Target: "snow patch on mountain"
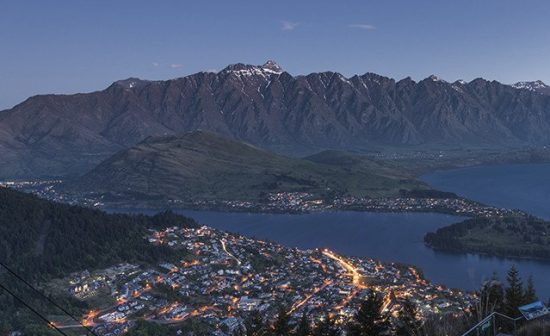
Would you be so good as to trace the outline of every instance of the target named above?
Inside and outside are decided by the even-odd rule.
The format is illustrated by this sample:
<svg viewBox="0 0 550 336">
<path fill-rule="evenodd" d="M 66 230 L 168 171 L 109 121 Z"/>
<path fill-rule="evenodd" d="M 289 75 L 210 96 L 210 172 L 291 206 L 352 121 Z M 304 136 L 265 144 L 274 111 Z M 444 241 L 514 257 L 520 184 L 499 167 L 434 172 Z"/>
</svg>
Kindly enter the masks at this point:
<svg viewBox="0 0 550 336">
<path fill-rule="evenodd" d="M 260 66 L 256 65 L 242 64 L 242 63 L 230 65 L 220 72 L 225 73 L 229 73 L 234 74 L 238 76 L 260 76 L 265 77 L 273 75 L 279 75 L 283 73 L 283 69 L 275 62 L 269 59 L 264 65 Z"/>
<path fill-rule="evenodd" d="M 510 85 L 513 87 L 517 89 L 523 89 L 535 92 L 547 91 L 550 90 L 550 87 L 540 80 L 536 80 L 538 81 L 523 81 Z"/>
</svg>

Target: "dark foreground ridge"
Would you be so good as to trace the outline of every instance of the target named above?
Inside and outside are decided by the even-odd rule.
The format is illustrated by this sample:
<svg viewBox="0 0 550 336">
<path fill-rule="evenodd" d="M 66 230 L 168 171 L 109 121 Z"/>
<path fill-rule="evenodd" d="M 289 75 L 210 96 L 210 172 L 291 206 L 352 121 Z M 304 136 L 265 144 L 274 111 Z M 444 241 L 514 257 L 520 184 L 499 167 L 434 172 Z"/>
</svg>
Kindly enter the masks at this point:
<svg viewBox="0 0 550 336">
<path fill-rule="evenodd" d="M 0 249 L 3 262 L 13 267 L 31 279 L 46 279 L 80 269 L 102 267 L 118 262 L 127 261 L 153 261 L 164 253 L 161 249 L 151 248 L 143 238 L 147 233 L 147 229 L 169 225 L 196 226 L 194 220 L 167 212 L 151 217 L 142 215 L 108 214 L 99 210 L 51 202 L 31 195 L 0 187 Z"/>
</svg>

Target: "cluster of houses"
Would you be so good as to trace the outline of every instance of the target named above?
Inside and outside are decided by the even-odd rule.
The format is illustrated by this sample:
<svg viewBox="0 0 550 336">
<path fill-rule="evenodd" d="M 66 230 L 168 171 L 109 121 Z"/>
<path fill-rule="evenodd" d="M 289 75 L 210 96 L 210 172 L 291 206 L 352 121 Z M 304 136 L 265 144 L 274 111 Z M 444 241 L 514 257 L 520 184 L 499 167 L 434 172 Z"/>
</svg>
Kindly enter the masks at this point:
<svg viewBox="0 0 550 336">
<path fill-rule="evenodd" d="M 333 205 L 335 208 L 342 209 L 353 208 L 365 211 L 382 212 L 440 212 L 469 217 L 496 217 L 525 215 L 524 211 L 488 206 L 462 198 L 416 198 L 412 197 L 394 198 L 368 198 L 348 196 L 334 200 Z"/>
<path fill-rule="evenodd" d="M 220 336 L 230 335 L 250 312 L 258 311 L 268 319 L 274 319 L 280 306 L 285 307 L 295 323 L 305 311 L 313 323 L 331 312 L 339 323 L 344 323 L 355 314 L 357 307 L 370 291 L 375 291 L 385 296 L 385 309 L 396 317 L 401 307 L 401 302 L 406 298 L 416 303 L 425 315 L 436 312 L 455 312 L 468 306 L 472 298 L 469 294 L 450 290 L 433 285 L 421 278 L 415 268 L 382 263 L 367 258 L 344 258 L 326 250 L 301 250 L 223 232 L 204 226 L 199 228 L 170 227 L 163 230 L 152 230 L 147 238 L 150 244 L 172 247 L 180 259 L 147 267 L 125 264 L 90 273 L 86 271 L 73 275 L 68 282 L 68 290 L 77 296 L 86 288 L 96 287 L 109 289 L 100 293 L 106 293 L 117 303 L 103 307 L 95 307 L 96 315 L 90 319 L 100 335 L 113 335 L 113 330 L 123 331 L 128 328 L 128 324 L 140 319 L 176 326 L 184 325 L 187 320 L 192 318 L 203 323 L 212 333 Z M 113 329 L 116 324 L 122 327 Z"/>
</svg>

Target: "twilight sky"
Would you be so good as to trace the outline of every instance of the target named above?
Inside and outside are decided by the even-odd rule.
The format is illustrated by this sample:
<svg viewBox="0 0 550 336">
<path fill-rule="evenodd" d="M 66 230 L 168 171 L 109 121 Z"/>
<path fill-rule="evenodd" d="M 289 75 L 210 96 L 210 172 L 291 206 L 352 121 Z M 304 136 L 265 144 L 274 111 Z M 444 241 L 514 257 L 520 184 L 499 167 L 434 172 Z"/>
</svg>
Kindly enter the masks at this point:
<svg viewBox="0 0 550 336">
<path fill-rule="evenodd" d="M 540 79 L 550 84 L 550 0 L 378 0 L 287 0 L 267 1 L 221 0 L 217 1 L 67 0 L 4 0 L 0 5 L 0 109 L 8 108 L 35 94 L 88 92 L 103 89 L 115 80 L 133 77 L 148 79 L 166 79 L 184 76 L 203 70 L 220 70 L 228 64 L 238 62 L 261 64 L 272 58 L 293 75 L 326 70 L 334 70 L 349 75 L 373 72 L 399 79 L 409 76 L 416 80 L 435 74 L 449 81 L 482 77 L 507 83 Z"/>
</svg>

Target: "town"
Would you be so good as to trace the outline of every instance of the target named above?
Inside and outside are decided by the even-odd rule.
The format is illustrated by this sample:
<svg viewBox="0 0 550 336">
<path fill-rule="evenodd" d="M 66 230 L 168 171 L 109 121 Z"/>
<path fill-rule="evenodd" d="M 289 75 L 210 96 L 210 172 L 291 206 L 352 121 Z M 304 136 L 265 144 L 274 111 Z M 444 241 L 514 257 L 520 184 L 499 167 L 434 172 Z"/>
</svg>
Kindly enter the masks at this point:
<svg viewBox="0 0 550 336">
<path fill-rule="evenodd" d="M 42 198 L 48 199 L 53 201 L 99 208 L 163 208 L 232 211 L 276 213 L 305 213 L 317 211 L 343 210 L 377 212 L 434 212 L 466 217 L 496 217 L 517 216 L 524 217 L 529 215 L 520 210 L 501 208 L 489 206 L 460 197 L 415 197 L 409 196 L 377 198 L 371 198 L 352 196 L 342 196 L 324 199 L 307 192 L 284 192 L 270 193 L 259 201 L 241 200 L 170 200 L 160 203 L 153 201 L 132 203 L 108 202 L 100 195 L 91 194 L 81 195 L 62 192 L 58 187 L 64 182 L 59 180 L 43 181 L 8 181 L 0 182 L 0 186 L 5 186 L 22 191 L 32 193 Z"/>
<path fill-rule="evenodd" d="M 98 304 L 82 318 L 82 324 L 91 328 L 99 335 L 118 335 L 130 329 L 139 319 L 184 329 L 191 320 L 212 335 L 231 335 L 234 330 L 242 325 L 244 316 L 252 312 L 259 312 L 272 321 L 281 307 L 285 307 L 295 323 L 306 311 L 313 324 L 330 313 L 338 325 L 344 325 L 355 313 L 361 301 L 371 290 L 384 296 L 384 308 L 396 323 L 404 300 L 409 300 L 418 306 L 422 319 L 434 313 L 459 313 L 469 309 L 475 300 L 473 294 L 432 284 L 424 279 L 418 270 L 411 266 L 378 262 L 367 258 L 345 257 L 327 249 L 303 250 L 285 247 L 274 243 L 252 239 L 203 226 L 198 228 L 169 227 L 163 230 L 151 230 L 146 238 L 150 244 L 172 250 L 180 259 L 176 262 L 161 262 L 151 265 L 117 264 L 107 269 L 79 272 L 67 278 L 53 281 L 49 286 L 83 301 Z M 81 326 L 60 321 L 55 325 L 62 329 L 73 329 Z"/>
</svg>

